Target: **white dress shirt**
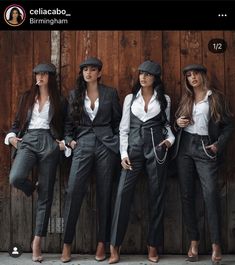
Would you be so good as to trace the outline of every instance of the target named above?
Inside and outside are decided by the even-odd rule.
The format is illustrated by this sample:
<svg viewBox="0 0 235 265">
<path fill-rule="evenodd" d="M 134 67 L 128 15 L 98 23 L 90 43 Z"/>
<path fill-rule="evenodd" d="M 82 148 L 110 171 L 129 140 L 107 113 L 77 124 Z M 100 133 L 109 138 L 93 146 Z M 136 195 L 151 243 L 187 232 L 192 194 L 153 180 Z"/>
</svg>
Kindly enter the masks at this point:
<svg viewBox="0 0 235 265">
<path fill-rule="evenodd" d="M 39 109 L 39 103 L 38 98 L 36 101 L 33 108 L 32 115 L 29 125 L 28 129 L 48 129 L 50 128 L 49 123 L 48 116 L 49 118 L 49 110 L 50 104 L 49 97 L 48 97 L 41 110 L 40 112 Z"/>
<path fill-rule="evenodd" d="M 208 135 L 208 131 L 209 113 L 209 104 L 208 97 L 212 94 L 212 90 L 208 90 L 204 99 L 196 104 L 194 102 L 193 107 L 193 111 L 192 116 L 194 123 L 192 124 L 183 129 L 186 131 L 193 134 L 204 135 Z"/>
<path fill-rule="evenodd" d="M 96 99 L 94 104 L 94 108 L 92 111 L 91 105 L 91 101 L 87 94 L 87 91 L 86 91 L 84 103 L 85 108 L 87 113 L 88 113 L 89 117 L 91 120 L 92 121 L 93 121 L 98 111 L 99 105 L 99 98 Z"/>
<path fill-rule="evenodd" d="M 132 100 L 133 94 L 128 94 L 125 98 L 123 106 L 123 113 L 119 128 L 120 130 L 120 147 L 121 159 L 125 158 L 123 157 L 128 157 L 127 148 L 128 150 L 128 137 L 130 129 L 130 109 L 134 115 L 144 122 L 154 117 L 160 113 L 160 105 L 158 101 L 156 99 L 157 92 L 155 91 L 150 100 L 148 105 L 148 109 L 146 113 L 144 109 L 145 105 L 145 103 L 140 89 L 140 91 L 137 94 L 135 99 L 131 107 L 130 106 Z M 166 138 L 172 145 L 174 142 L 175 138 L 173 134 L 169 125 L 166 128 L 168 133 L 167 134 L 167 138 Z M 167 106 L 166 110 L 165 110 L 168 121 L 170 120 L 170 97 L 166 94 L 165 97 L 167 101 Z"/>
<path fill-rule="evenodd" d="M 49 122 L 49 111 L 50 105 L 49 96 L 42 108 L 40 112 L 39 109 L 39 103 L 38 98 L 35 102 L 32 113 L 31 119 L 29 123 L 28 129 L 50 129 Z M 12 132 L 11 132 L 7 134 L 4 141 L 5 144 L 8 145 L 10 144 L 9 139 L 12 137 L 16 137 L 16 134 Z M 69 157 L 71 154 L 71 149 L 66 146 L 65 147 L 64 153 L 66 157 Z M 65 145 L 64 141 L 63 142 Z"/>
</svg>

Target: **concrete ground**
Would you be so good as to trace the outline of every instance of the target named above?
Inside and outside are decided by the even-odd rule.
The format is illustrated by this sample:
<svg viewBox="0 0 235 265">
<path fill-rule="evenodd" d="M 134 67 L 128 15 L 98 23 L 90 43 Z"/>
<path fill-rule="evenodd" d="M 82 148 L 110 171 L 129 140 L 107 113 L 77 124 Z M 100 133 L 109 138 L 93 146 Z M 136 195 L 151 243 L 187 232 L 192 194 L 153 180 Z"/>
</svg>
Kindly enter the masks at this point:
<svg viewBox="0 0 235 265">
<path fill-rule="evenodd" d="M 31 258 L 31 253 L 23 253 L 20 257 L 16 258 L 11 257 L 8 253 L 4 252 L 0 252 L 0 265 L 26 265 L 39 264 L 32 261 Z M 108 265 L 108 259 L 102 262 L 98 262 L 94 260 L 94 255 L 79 255 L 73 254 L 71 262 L 66 264 L 71 265 Z M 122 254 L 119 264 L 122 265 L 152 265 L 155 264 L 148 261 L 145 255 L 126 255 Z M 185 256 L 179 255 L 161 255 L 158 265 L 192 265 L 191 263 L 185 260 Z M 49 253 L 43 255 L 44 259 L 42 263 L 44 265 L 61 265 L 66 263 L 60 262 L 59 258 L 61 254 L 47 254 Z M 235 255 L 224 255 L 222 261 L 219 265 L 235 265 Z M 201 255 L 198 262 L 193 263 L 195 265 L 212 265 L 209 255 Z"/>
</svg>

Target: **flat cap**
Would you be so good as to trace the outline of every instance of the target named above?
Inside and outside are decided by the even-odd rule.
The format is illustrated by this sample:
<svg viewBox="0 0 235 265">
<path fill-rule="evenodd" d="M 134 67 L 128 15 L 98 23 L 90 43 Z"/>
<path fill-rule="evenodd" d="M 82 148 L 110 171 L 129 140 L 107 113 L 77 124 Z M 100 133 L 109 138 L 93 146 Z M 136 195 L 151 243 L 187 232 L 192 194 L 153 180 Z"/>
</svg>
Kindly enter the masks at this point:
<svg viewBox="0 0 235 265">
<path fill-rule="evenodd" d="M 81 69 L 86 66 L 94 66 L 98 67 L 99 70 L 101 70 L 103 65 L 102 61 L 97 58 L 93 57 L 91 57 L 87 59 L 80 64 L 80 69 Z"/>
<path fill-rule="evenodd" d="M 192 71 L 197 71 L 206 73 L 207 72 L 207 68 L 200 64 L 190 64 L 183 68 L 183 70 L 182 70 L 184 75 L 187 73 L 185 72 Z"/>
<path fill-rule="evenodd" d="M 147 72 L 153 75 L 157 76 L 161 75 L 161 67 L 158 63 L 148 60 L 144 62 L 138 67 L 139 72 L 140 71 Z"/>
<path fill-rule="evenodd" d="M 55 74 L 56 72 L 56 68 L 53 64 L 49 63 L 44 63 L 42 64 L 38 64 L 33 70 L 34 73 L 45 72 L 51 73 Z"/>
</svg>

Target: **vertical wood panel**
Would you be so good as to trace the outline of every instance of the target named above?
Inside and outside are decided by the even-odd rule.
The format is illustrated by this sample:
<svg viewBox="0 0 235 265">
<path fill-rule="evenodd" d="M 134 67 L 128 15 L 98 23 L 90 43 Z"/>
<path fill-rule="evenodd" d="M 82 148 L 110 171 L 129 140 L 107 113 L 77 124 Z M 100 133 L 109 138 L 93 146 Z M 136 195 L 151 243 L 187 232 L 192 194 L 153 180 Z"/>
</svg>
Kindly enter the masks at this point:
<svg viewBox="0 0 235 265">
<path fill-rule="evenodd" d="M 141 48 L 141 62 L 145 61 L 146 60 L 152 60 L 158 62 L 162 65 L 163 50 L 162 43 L 162 32 L 160 31 L 142 31 L 140 32 L 141 36 L 141 44 L 140 42 Z"/>
<path fill-rule="evenodd" d="M 62 31 L 61 34 L 61 90 L 64 95 L 68 95 L 68 94 L 71 89 L 75 87 L 76 73 L 76 67 L 77 61 L 74 59 L 76 54 L 75 52 L 76 48 L 76 32 L 72 31 Z"/>
<path fill-rule="evenodd" d="M 33 32 L 25 32 L 17 31 L 12 34 L 12 43 L 13 45 L 12 52 L 12 101 L 13 117 L 15 116 L 16 110 L 18 103 L 19 95 L 21 94 L 31 87 L 32 79 L 33 55 L 32 43 L 33 43 Z M 12 219 L 12 242 L 16 242 L 22 246 L 25 250 L 30 251 L 30 245 L 32 229 L 32 198 L 25 195 L 19 190 L 12 188 L 11 199 L 12 207 L 11 211 Z M 25 48 L 27 47 L 31 47 L 31 49 Z"/>
<path fill-rule="evenodd" d="M 10 221 L 10 211 L 11 207 L 10 192 L 10 188 L 8 178 L 10 167 L 10 148 L 2 143 L 3 143 L 5 137 L 5 133 L 8 132 L 11 122 L 10 118 L 11 116 L 11 84 L 11 61 L 9 58 L 11 54 L 12 40 L 12 35 L 10 31 L 0 31 L 1 46 L 0 49 L 0 69 L 1 75 L 6 78 L 1 78 L 1 83 L 0 96 L 1 100 L 0 109 L 0 166 L 0 234 L 1 236 L 0 251 L 4 251 L 8 250 L 10 243 L 11 232 Z"/>
<path fill-rule="evenodd" d="M 125 96 L 130 93 L 132 88 L 138 77 L 137 74 L 137 70 L 140 63 L 141 63 L 140 58 L 140 32 L 136 31 L 137 32 L 129 31 L 120 31 L 119 34 L 119 44 L 118 42 L 119 48 L 119 73 L 118 71 L 119 79 L 119 93 L 121 100 L 122 101 L 123 101 Z"/>
<path fill-rule="evenodd" d="M 166 198 L 165 212 L 164 225 L 164 253 L 177 253 L 179 250 L 182 251 L 182 214 L 178 182 L 177 176 L 172 177 L 174 178 L 167 179 Z M 177 93 L 180 89 L 180 41 L 180 36 L 179 32 L 173 32 L 163 32 L 163 56 L 164 82 L 166 90 L 166 94 L 170 96 L 172 104 L 171 105 L 174 110 L 174 102 L 176 102 L 176 97 Z M 173 114 L 172 120 L 174 120 L 174 111 Z"/>
<path fill-rule="evenodd" d="M 98 57 L 102 60 L 103 64 L 102 75 L 101 83 L 104 83 L 105 85 L 112 86 L 118 89 L 119 89 L 118 74 L 118 55 L 119 57 L 118 48 L 118 31 L 100 31 L 99 33 L 98 31 L 97 42 Z"/>
<path fill-rule="evenodd" d="M 34 65 L 36 65 L 39 63 L 46 63 L 51 61 L 51 49 L 50 51 L 51 43 L 51 36 L 50 31 L 33 31 L 33 53 Z"/>
</svg>

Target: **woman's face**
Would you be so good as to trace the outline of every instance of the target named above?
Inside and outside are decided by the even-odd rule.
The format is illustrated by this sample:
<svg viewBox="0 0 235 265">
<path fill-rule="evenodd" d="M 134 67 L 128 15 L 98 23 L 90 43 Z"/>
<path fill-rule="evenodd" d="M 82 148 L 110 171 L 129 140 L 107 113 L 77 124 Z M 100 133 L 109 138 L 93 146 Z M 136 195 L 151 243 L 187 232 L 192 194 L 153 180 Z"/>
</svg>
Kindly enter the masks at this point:
<svg viewBox="0 0 235 265">
<path fill-rule="evenodd" d="M 197 71 L 189 71 L 186 73 L 186 77 L 189 83 L 189 85 L 190 85 L 194 88 L 202 86 L 203 81 L 201 73 Z"/>
<path fill-rule="evenodd" d="M 151 87 L 153 84 L 155 79 L 154 75 L 150 74 L 147 72 L 140 71 L 139 74 L 139 81 L 141 85 L 143 88 L 146 87 Z"/>
<path fill-rule="evenodd" d="M 13 18 L 17 18 L 19 15 L 19 14 L 17 10 L 13 10 L 12 15 Z"/>
<path fill-rule="evenodd" d="M 48 85 L 49 76 L 48 72 L 38 72 L 40 73 L 36 73 L 36 81 L 38 85 L 39 86 L 43 86 Z"/>
<path fill-rule="evenodd" d="M 84 80 L 87 82 L 93 83 L 91 82 L 97 82 L 97 80 L 101 75 L 101 73 L 97 67 L 91 66 L 88 66 L 84 67 L 82 71 Z"/>
</svg>

